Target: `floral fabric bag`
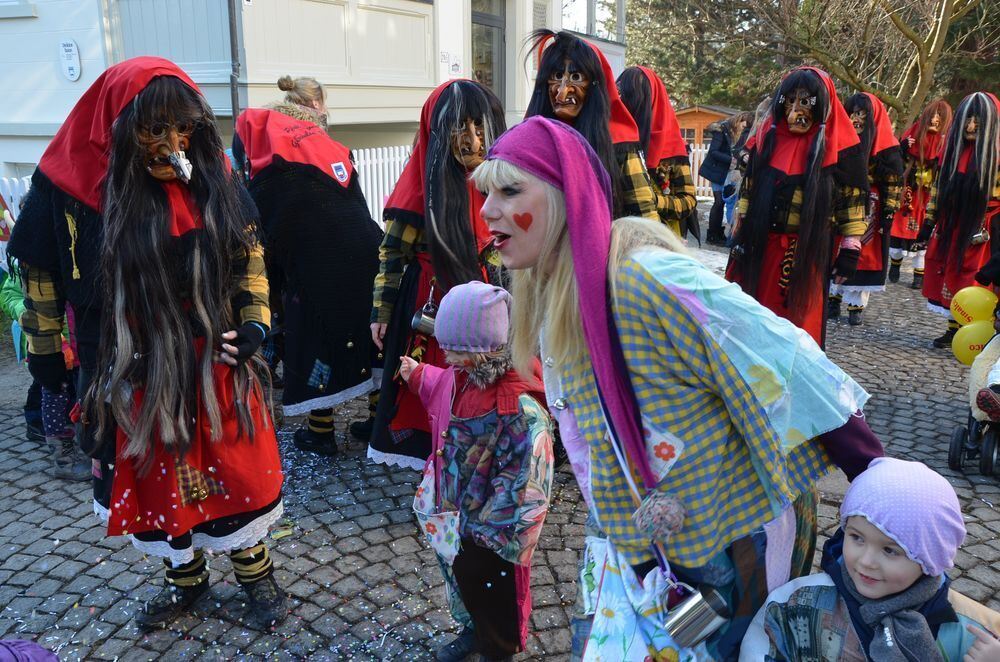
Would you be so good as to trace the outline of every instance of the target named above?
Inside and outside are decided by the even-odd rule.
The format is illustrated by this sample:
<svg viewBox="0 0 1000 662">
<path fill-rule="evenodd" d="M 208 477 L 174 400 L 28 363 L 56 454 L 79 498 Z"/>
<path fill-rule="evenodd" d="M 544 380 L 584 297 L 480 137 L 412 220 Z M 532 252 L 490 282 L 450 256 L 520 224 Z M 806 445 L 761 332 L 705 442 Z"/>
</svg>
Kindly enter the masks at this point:
<svg viewBox="0 0 1000 662">
<path fill-rule="evenodd" d="M 459 511 L 450 511 L 438 512 L 439 508 L 436 499 L 436 480 L 434 463 L 430 460 L 425 466 L 422 481 L 415 494 L 413 508 L 419 524 L 433 550 L 449 567 L 453 562 L 460 548 L 459 525 Z"/>
</svg>

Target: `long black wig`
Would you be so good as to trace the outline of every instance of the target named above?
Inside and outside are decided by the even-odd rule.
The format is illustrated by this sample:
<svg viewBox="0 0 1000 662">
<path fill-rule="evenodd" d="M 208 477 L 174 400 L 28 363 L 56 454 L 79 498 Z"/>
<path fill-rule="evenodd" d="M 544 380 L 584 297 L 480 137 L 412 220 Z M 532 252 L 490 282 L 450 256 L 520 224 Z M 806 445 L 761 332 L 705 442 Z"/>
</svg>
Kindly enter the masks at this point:
<svg viewBox="0 0 1000 662">
<path fill-rule="evenodd" d="M 795 70 L 783 80 L 772 97 L 769 120 L 771 126 L 749 162 L 748 175 L 753 181 L 748 211 L 737 232 L 735 253 L 740 265 L 741 283 L 746 293 L 756 295 L 765 252 L 775 194 L 783 175 L 768 166 L 777 141 L 776 126 L 785 121 L 784 100 L 797 89 L 804 88 L 817 99 L 812 111 L 815 130 L 808 152 L 806 167 L 801 180 L 803 195 L 795 256 L 789 282 L 786 304 L 793 314 L 803 311 L 817 279 L 826 278 L 832 247 L 832 234 L 830 224 L 834 177 L 831 171 L 835 166 L 825 170 L 822 166 L 826 149 L 826 121 L 831 109 L 831 100 L 822 79 L 810 70 Z M 790 202 L 791 192 L 787 183 L 784 188 Z"/>
<path fill-rule="evenodd" d="M 981 91 L 966 96 L 957 108 L 948 131 L 938 179 L 936 212 L 938 224 L 938 256 L 947 255 L 950 249 L 960 269 L 972 237 L 979 232 L 989 201 L 993 195 L 1000 159 L 998 152 L 998 134 L 1000 122 L 996 105 L 988 95 Z M 974 141 L 965 141 L 965 127 L 969 119 L 975 117 L 979 123 Z M 968 148 L 972 151 L 964 172 L 960 172 L 959 166 L 962 155 Z"/>
<path fill-rule="evenodd" d="M 621 99 L 636 123 L 639 131 L 640 141 L 640 146 L 644 154 L 648 152 L 652 123 L 652 90 L 648 79 L 639 67 L 627 67 L 619 76 L 616 82 L 617 88 Z"/>
<path fill-rule="evenodd" d="M 865 123 L 862 131 L 859 135 L 862 153 L 866 155 L 870 154 L 875 135 L 876 129 L 874 121 L 874 110 L 869 97 L 863 93 L 858 92 L 849 97 L 844 103 L 845 110 L 849 116 L 858 111 L 863 111 L 866 115 Z"/>
<path fill-rule="evenodd" d="M 563 70 L 567 62 L 571 73 L 582 72 L 590 81 L 585 102 L 572 127 L 589 142 L 611 178 L 614 217 L 619 217 L 622 209 L 622 187 L 619 175 L 620 169 L 610 131 L 611 103 L 608 88 L 614 81 L 606 80 L 601 61 L 587 42 L 568 31 L 553 32 L 547 28 L 533 31 L 529 37 L 529 59 L 551 38 L 551 43 L 542 51 L 534 87 L 528 105 L 525 118 L 537 115 L 557 120 L 549 98 L 548 81 L 552 75 Z"/>
<path fill-rule="evenodd" d="M 101 255 L 102 276 L 108 290 L 95 378 L 85 398 L 86 412 L 97 423 L 97 438 L 103 439 L 114 420 L 130 438 L 123 454 L 145 472 L 151 463 L 153 440 L 158 438 L 165 448 L 182 454 L 192 443 L 192 420 L 197 414 L 199 394 L 211 425 L 213 441 L 221 436 L 222 412 L 213 384 L 213 355 L 221 334 L 238 326 L 233 310 L 238 278 L 237 261 L 247 261 L 253 242 L 255 219 L 238 197 L 238 183 L 223 153 L 223 144 L 211 109 L 203 97 L 174 76 L 156 77 L 120 114 L 111 128 L 111 150 L 103 197 L 104 240 Z M 165 190 L 146 170 L 146 152 L 137 139 L 141 128 L 160 122 L 173 122 L 194 120 L 187 153 L 195 171 L 188 186 L 201 216 L 202 228 L 176 238 L 170 231 L 171 215 Z M 232 370 L 239 430 L 255 434 L 247 405 L 251 391 L 261 392 L 252 360 Z M 134 412 L 131 387 L 143 389 L 142 405 Z M 206 343 L 199 357 L 195 344 L 199 337 Z"/>
<path fill-rule="evenodd" d="M 445 89 L 437 101 L 432 116 L 425 168 L 425 220 L 429 249 L 436 276 L 445 290 L 457 285 L 482 278 L 476 239 L 470 221 L 468 182 L 469 174 L 452 154 L 452 132 L 464 128 L 467 121 L 471 120 L 482 127 L 484 148 L 488 148 L 506 129 L 504 113 L 501 102 L 491 90 L 478 82 L 459 80 Z"/>
<path fill-rule="evenodd" d="M 871 154 L 877 131 L 874 108 L 870 97 L 863 93 L 856 93 L 847 99 L 844 104 L 845 110 L 849 116 L 859 110 L 866 112 L 866 118 L 863 130 L 859 137 L 861 141 L 860 150 L 868 165 L 874 182 L 885 182 L 902 176 L 904 168 L 901 151 L 895 144 L 891 147 L 882 150 L 876 154 Z"/>
</svg>

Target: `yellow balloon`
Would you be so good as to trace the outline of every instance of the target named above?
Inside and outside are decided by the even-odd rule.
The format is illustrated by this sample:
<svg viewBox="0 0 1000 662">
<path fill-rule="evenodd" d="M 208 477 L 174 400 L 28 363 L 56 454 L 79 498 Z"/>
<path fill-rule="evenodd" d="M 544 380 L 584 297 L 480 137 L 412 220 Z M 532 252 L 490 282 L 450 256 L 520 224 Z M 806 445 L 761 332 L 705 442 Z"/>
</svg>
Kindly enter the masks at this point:
<svg viewBox="0 0 1000 662">
<path fill-rule="evenodd" d="M 953 317 L 961 325 L 965 325 L 975 321 L 987 321 L 992 320 L 994 310 L 998 301 L 997 295 L 984 287 L 976 286 L 969 286 L 958 291 L 952 299 L 950 309 Z"/>
<path fill-rule="evenodd" d="M 953 353 L 960 362 L 966 365 L 971 365 L 976 356 L 980 353 L 985 345 L 991 340 L 995 333 L 992 321 L 980 320 L 966 324 L 957 331 L 952 342 Z"/>
</svg>

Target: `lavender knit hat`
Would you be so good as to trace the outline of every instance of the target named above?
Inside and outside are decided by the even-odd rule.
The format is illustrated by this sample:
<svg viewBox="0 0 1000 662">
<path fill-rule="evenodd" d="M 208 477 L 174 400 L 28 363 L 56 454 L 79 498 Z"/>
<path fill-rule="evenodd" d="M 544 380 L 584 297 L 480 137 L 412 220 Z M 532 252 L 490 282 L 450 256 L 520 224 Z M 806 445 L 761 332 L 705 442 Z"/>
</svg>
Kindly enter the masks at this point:
<svg viewBox="0 0 1000 662">
<path fill-rule="evenodd" d="M 894 458 L 883 457 L 874 459 L 866 470 L 855 479 L 848 490 L 841 506 L 841 526 L 845 524 L 849 516 L 861 515 L 900 546 L 909 559 L 919 564 L 926 575 L 937 576 L 953 566 L 955 556 L 964 539 L 966 532 L 960 505 L 955 491 L 945 478 L 922 463 L 906 461 Z"/>
<path fill-rule="evenodd" d="M 434 335 L 440 347 L 447 350 L 470 352 L 490 352 L 498 350 L 508 342 L 510 294 L 502 288 L 476 281 L 452 287 L 443 298 L 436 316 Z"/>
</svg>

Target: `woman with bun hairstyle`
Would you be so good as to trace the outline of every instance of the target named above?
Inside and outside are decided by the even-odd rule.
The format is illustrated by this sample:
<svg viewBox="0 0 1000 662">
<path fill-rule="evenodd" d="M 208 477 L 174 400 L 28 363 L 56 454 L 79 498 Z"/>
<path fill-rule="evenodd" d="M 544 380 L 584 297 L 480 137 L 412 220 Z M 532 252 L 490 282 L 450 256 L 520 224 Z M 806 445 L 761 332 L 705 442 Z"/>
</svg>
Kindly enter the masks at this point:
<svg viewBox="0 0 1000 662">
<path fill-rule="evenodd" d="M 337 454 L 332 408 L 350 399 L 372 392 L 377 386 L 373 369 L 376 356 L 368 328 L 372 287 L 378 267 L 378 248 L 383 234 L 370 215 L 349 150 L 328 136 L 316 111 L 322 109 L 322 88 L 301 84 L 302 89 L 311 90 L 319 108 L 286 101 L 267 108 L 247 109 L 237 120 L 233 152 L 260 213 L 273 305 L 279 310 L 285 338 L 282 404 L 286 416 L 309 414 L 308 426 L 295 431 L 294 443 L 301 450 L 327 455 Z M 279 80 L 279 86 L 286 89 L 291 79 L 286 76 Z"/>
</svg>

